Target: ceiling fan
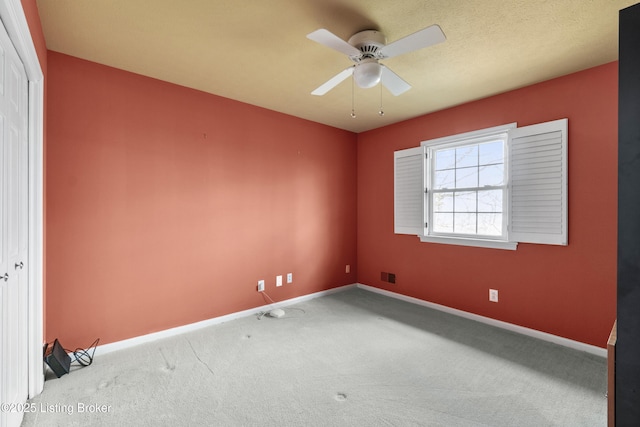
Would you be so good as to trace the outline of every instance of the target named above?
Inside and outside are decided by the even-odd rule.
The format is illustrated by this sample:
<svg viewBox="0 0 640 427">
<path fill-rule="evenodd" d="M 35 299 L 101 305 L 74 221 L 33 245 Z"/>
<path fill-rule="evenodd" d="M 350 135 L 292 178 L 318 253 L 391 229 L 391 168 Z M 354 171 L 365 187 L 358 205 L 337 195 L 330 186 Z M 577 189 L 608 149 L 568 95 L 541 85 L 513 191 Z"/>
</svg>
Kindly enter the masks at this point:
<svg viewBox="0 0 640 427">
<path fill-rule="evenodd" d="M 374 30 L 367 30 L 356 33 L 347 42 L 325 29 L 319 29 L 307 35 L 307 38 L 347 55 L 355 64 L 342 71 L 314 90 L 312 95 L 323 95 L 353 74 L 355 83 L 362 88 L 370 88 L 381 82 L 393 95 L 398 96 L 412 87 L 393 71 L 379 61 L 440 43 L 446 40 L 444 33 L 438 25 L 433 25 L 386 45 L 386 37 L 381 32 Z"/>
</svg>

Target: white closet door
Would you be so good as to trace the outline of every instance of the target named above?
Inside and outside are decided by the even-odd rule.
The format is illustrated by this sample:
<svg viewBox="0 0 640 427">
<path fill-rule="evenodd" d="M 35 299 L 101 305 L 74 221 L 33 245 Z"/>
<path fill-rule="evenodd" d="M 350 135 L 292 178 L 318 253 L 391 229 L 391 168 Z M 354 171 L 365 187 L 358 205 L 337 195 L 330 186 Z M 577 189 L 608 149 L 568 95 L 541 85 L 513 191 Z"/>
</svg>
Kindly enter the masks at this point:
<svg viewBox="0 0 640 427">
<path fill-rule="evenodd" d="M 28 85 L 25 71 L 4 27 L 0 25 L 0 99 L 0 261 L 0 402 L 6 405 L 0 413 L 0 425 L 11 427 L 20 425 L 23 415 L 20 405 L 26 401 L 28 392 L 28 373 L 27 369 L 28 357 L 28 283 L 27 279 L 28 229 Z"/>
</svg>

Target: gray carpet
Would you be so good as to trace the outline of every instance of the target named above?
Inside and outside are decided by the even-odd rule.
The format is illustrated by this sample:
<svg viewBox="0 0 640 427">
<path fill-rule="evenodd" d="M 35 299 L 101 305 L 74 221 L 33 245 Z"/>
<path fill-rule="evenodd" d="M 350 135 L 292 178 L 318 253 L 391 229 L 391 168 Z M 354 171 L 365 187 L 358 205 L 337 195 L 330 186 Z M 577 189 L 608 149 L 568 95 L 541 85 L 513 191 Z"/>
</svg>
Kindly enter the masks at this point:
<svg viewBox="0 0 640 427">
<path fill-rule="evenodd" d="M 591 355 L 359 289 L 351 289 L 288 307 L 284 318 L 250 316 L 178 336 L 99 356 L 90 367 L 76 369 L 62 378 L 47 380 L 42 394 L 30 401 L 36 412 L 26 414 L 23 426 L 448 426 L 606 426 L 606 359 Z"/>
</svg>

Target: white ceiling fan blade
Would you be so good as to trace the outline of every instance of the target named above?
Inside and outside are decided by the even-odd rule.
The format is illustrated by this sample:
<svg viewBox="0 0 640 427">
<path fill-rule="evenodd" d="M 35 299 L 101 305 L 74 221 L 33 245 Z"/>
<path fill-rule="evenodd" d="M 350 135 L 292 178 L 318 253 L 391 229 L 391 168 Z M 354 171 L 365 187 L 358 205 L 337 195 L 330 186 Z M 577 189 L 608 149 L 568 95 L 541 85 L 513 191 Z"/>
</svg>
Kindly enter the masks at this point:
<svg viewBox="0 0 640 427">
<path fill-rule="evenodd" d="M 318 95 L 320 96 L 325 94 L 353 74 L 355 66 L 351 66 L 330 79 L 326 82 L 320 86 L 311 93 L 313 95 Z"/>
<path fill-rule="evenodd" d="M 381 82 L 395 97 L 405 92 L 411 88 L 411 86 L 394 72 L 384 65 L 381 64 L 382 68 L 382 73 Z"/>
<path fill-rule="evenodd" d="M 441 29 L 438 25 L 433 25 L 403 38 L 384 46 L 380 51 L 381 55 L 385 58 L 389 58 L 437 44 L 445 41 L 446 37 Z"/>
<path fill-rule="evenodd" d="M 348 43 L 340 38 L 329 31 L 325 29 L 319 29 L 307 35 L 307 38 L 349 56 L 360 55 L 361 53 L 358 49 Z"/>
</svg>

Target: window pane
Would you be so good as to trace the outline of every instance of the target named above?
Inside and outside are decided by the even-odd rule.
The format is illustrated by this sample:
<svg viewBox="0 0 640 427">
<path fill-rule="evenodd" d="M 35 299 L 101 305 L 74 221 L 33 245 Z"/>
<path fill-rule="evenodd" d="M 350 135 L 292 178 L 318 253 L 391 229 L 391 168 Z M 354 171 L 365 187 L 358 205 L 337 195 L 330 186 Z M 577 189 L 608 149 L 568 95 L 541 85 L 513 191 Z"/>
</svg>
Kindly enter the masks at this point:
<svg viewBox="0 0 640 427">
<path fill-rule="evenodd" d="M 434 232 L 443 233 L 453 233 L 453 213 L 434 213 L 433 218 L 434 222 L 433 227 Z"/>
<path fill-rule="evenodd" d="M 433 182 L 433 192 L 430 199 L 431 219 L 432 217 L 431 232 L 444 234 L 497 237 L 503 236 L 502 224 L 504 195 L 506 190 L 504 186 L 506 182 L 505 173 L 504 140 L 498 139 L 487 142 L 464 145 L 452 148 L 437 149 L 433 151 L 434 155 L 431 161 Z M 499 189 L 484 189 L 487 187 L 503 187 Z"/>
<path fill-rule="evenodd" d="M 471 188 L 478 187 L 478 167 L 467 167 L 469 168 L 456 169 L 456 181 L 455 188 Z"/>
<path fill-rule="evenodd" d="M 503 185 L 504 181 L 504 164 L 494 164 L 496 165 L 480 166 L 479 173 L 479 186 L 498 186 Z"/>
<path fill-rule="evenodd" d="M 450 170 L 436 171 L 435 174 L 435 181 L 434 188 L 437 189 L 454 188 L 455 170 L 451 169 Z"/>
<path fill-rule="evenodd" d="M 478 191 L 478 212 L 494 212 L 501 213 L 503 208 L 503 190 L 489 190 L 487 191 Z"/>
<path fill-rule="evenodd" d="M 455 208 L 455 212 L 476 212 L 476 192 L 459 192 L 455 193 L 454 204 Z"/>
<path fill-rule="evenodd" d="M 472 213 L 454 213 L 454 232 L 461 234 L 476 234 L 476 214 Z"/>
<path fill-rule="evenodd" d="M 478 216 L 478 234 L 482 235 L 495 236 L 502 236 L 502 213 L 479 213 Z"/>
<path fill-rule="evenodd" d="M 448 149 L 446 150 L 440 150 L 436 151 L 435 160 L 435 170 L 451 169 L 455 167 L 455 149 Z"/>
<path fill-rule="evenodd" d="M 449 192 L 443 193 L 435 193 L 433 197 L 433 212 L 453 212 L 453 194 L 455 193 Z"/>
<path fill-rule="evenodd" d="M 456 168 L 474 166 L 478 165 L 478 145 L 472 145 L 470 146 L 461 147 L 455 149 L 456 155 Z"/>
<path fill-rule="evenodd" d="M 504 163 L 503 145 L 503 141 L 492 142 L 479 145 L 479 164 L 483 165 L 499 163 Z"/>
</svg>

